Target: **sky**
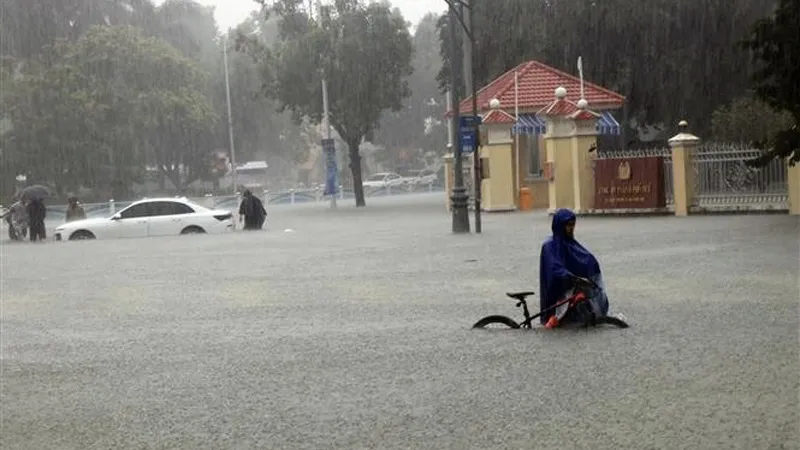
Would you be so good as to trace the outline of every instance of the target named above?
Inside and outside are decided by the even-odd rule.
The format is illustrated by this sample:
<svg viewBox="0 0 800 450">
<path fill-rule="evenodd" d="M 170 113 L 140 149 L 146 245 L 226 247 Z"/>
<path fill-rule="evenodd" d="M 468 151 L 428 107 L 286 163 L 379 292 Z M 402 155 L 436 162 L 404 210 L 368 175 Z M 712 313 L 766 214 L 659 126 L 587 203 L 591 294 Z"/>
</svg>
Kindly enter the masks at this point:
<svg viewBox="0 0 800 450">
<path fill-rule="evenodd" d="M 251 11 L 257 9 L 258 4 L 252 0 L 198 0 L 199 3 L 215 6 L 215 16 L 220 30 L 224 30 L 230 27 L 234 27 L 248 17 Z M 424 15 L 430 12 L 443 12 L 446 6 L 444 0 L 390 0 L 390 2 L 401 10 L 406 20 L 415 25 Z"/>
</svg>

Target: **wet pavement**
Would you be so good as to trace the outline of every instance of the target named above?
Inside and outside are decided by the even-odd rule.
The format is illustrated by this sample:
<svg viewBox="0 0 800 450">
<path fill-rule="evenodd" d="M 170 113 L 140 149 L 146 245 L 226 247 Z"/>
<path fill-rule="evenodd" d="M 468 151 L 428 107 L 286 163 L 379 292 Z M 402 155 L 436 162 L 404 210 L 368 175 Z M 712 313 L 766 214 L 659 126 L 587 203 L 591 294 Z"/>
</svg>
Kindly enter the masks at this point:
<svg viewBox="0 0 800 450">
<path fill-rule="evenodd" d="M 799 335 L 799 221 L 784 215 L 579 219 L 578 237 L 601 258 L 613 310 L 626 314 L 633 328 L 580 331 L 480 331 L 468 327 L 487 314 L 521 315 L 503 292 L 538 287 L 538 245 L 549 232 L 549 218 L 541 213 L 484 215 L 484 235 L 454 236 L 439 194 L 371 201 L 367 209 L 357 210 L 347 201 L 335 212 L 320 204 L 270 208 L 269 231 L 228 235 L 40 244 L 2 244 L 0 271 L 0 448 L 7 449 L 539 449 L 798 449 Z"/>
</svg>

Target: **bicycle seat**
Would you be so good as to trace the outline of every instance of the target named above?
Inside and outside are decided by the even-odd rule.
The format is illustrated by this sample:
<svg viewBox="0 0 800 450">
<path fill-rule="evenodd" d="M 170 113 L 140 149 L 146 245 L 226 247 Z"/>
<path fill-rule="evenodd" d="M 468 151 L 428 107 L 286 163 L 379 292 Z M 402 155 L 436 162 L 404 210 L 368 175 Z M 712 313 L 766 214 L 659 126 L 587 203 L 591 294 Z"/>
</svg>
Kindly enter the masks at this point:
<svg viewBox="0 0 800 450">
<path fill-rule="evenodd" d="M 521 301 L 525 300 L 526 297 L 536 294 L 532 291 L 521 291 L 523 292 L 507 293 L 506 294 L 507 296 L 514 299 Z"/>
</svg>

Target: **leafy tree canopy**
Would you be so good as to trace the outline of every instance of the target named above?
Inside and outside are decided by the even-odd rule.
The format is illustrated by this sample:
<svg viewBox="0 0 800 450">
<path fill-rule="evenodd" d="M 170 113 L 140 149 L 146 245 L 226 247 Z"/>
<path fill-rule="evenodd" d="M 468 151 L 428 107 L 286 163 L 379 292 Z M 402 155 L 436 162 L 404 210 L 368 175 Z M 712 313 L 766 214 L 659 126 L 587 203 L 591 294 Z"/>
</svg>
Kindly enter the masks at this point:
<svg viewBox="0 0 800 450">
<path fill-rule="evenodd" d="M 301 0 L 283 0 L 270 4 L 267 11 L 280 17 L 280 42 L 269 52 L 262 53 L 263 63 L 271 65 L 271 71 L 266 74 L 269 93 L 280 102 L 281 107 L 292 111 L 297 119 L 305 117 L 319 124 L 323 117 L 322 80 L 327 80 L 330 104 L 330 123 L 348 145 L 357 207 L 365 205 L 362 181 L 359 147 L 365 138 L 370 139 L 379 126 L 382 112 L 386 110 L 397 111 L 403 107 L 403 100 L 410 95 L 407 78 L 412 72 L 411 62 L 413 46 L 406 23 L 399 11 L 384 3 L 365 4 L 358 0 L 337 0 L 331 4 L 322 4 L 311 10 L 306 8 Z"/>
</svg>

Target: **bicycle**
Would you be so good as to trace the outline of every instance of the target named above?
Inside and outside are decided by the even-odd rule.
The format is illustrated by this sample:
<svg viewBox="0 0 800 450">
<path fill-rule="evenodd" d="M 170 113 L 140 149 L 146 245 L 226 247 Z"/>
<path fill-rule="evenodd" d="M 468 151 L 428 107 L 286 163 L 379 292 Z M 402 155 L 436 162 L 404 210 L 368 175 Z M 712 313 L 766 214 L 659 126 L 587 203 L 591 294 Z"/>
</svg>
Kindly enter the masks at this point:
<svg viewBox="0 0 800 450">
<path fill-rule="evenodd" d="M 604 324 L 612 325 L 621 328 L 629 328 L 629 323 L 617 316 L 598 315 L 593 311 L 590 303 L 586 301 L 588 297 L 587 287 L 596 288 L 600 287 L 592 281 L 576 277 L 571 277 L 577 286 L 572 295 L 541 311 L 535 315 L 531 315 L 526 301 L 527 297 L 536 294 L 532 291 L 526 291 L 510 293 L 506 293 L 507 296 L 517 301 L 516 307 L 522 307 L 524 319 L 520 324 L 509 317 L 501 315 L 492 315 L 484 317 L 474 324 L 472 328 L 485 328 L 490 325 L 503 325 L 512 329 L 526 328 L 531 329 L 533 320 L 548 312 L 552 311 L 568 303 L 570 308 L 575 308 L 583 319 L 581 326 L 586 327 Z"/>
</svg>

